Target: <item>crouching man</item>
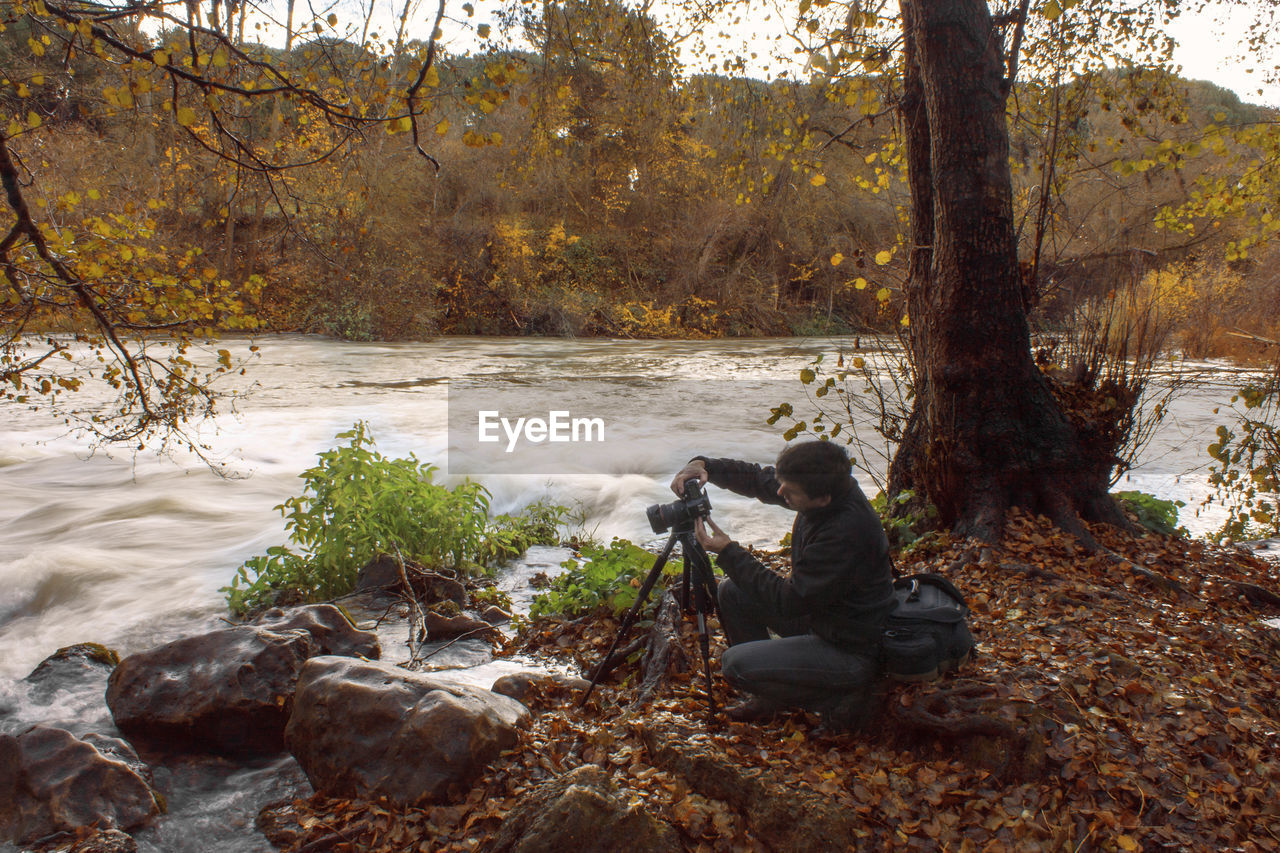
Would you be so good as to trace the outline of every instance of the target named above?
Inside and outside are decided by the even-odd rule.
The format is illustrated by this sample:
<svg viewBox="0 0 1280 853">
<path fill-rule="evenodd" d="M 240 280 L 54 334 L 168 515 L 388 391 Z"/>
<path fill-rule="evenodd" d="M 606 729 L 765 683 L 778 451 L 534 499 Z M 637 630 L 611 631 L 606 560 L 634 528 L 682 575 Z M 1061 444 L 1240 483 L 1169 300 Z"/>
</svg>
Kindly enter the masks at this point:
<svg viewBox="0 0 1280 853">
<path fill-rule="evenodd" d="M 879 668 L 879 644 L 884 621 L 895 605 L 887 538 L 878 517 L 853 478 L 851 464 L 843 448 L 829 441 L 810 441 L 788 446 L 771 467 L 733 460 L 696 457 L 673 479 L 672 488 L 681 497 L 684 481 L 692 477 L 769 504 L 784 505 L 797 512 L 791 535 L 792 574 L 786 579 L 769 570 L 711 521 L 697 520 L 696 536 L 727 576 L 718 589 L 721 623 L 730 646 L 722 656 L 722 672 L 731 685 L 750 696 L 725 711 L 738 721 L 761 721 L 790 706 L 821 713 L 827 726 L 844 729 L 860 724 L 867 714 Z"/>
</svg>

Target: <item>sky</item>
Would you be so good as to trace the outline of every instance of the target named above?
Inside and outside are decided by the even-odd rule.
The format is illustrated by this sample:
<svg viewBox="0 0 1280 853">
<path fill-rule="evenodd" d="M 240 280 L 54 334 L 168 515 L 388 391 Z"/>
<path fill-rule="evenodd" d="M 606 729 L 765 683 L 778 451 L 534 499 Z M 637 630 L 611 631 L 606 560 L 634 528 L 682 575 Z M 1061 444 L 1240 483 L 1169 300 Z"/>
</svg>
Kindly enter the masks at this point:
<svg viewBox="0 0 1280 853">
<path fill-rule="evenodd" d="M 1271 70 L 1272 83 L 1267 81 L 1264 69 L 1247 70 L 1254 64 L 1249 56 L 1242 56 L 1241 40 L 1250 22 L 1250 13 L 1236 2 L 1228 8 L 1210 1 L 1210 10 L 1202 12 L 1184 12 L 1170 27 L 1179 43 L 1174 59 L 1182 66 L 1181 76 L 1191 79 L 1209 80 L 1233 91 L 1247 102 L 1280 108 L 1280 84 L 1274 81 L 1277 75 L 1274 61 Z M 446 49 L 458 52 L 475 46 L 474 25 L 490 19 L 489 12 L 497 7 L 497 0 L 447 0 L 447 15 L 459 19 L 444 25 Z M 304 21 L 312 15 L 322 19 L 331 11 L 336 11 L 341 19 L 335 34 L 348 37 L 358 34 L 361 15 L 357 10 L 367 7 L 368 0 L 311 0 L 308 4 L 299 3 L 295 21 L 305 28 Z M 372 30 L 381 28 L 384 39 L 392 34 L 391 10 L 400 13 L 406 0 L 374 0 L 377 11 Z M 744 21 L 730 27 L 735 44 L 749 41 L 754 28 L 774 34 L 778 28 L 778 18 L 769 23 Z M 428 21 L 436 7 L 434 0 L 409 0 L 412 9 L 410 21 Z M 775 0 L 790 15 L 795 16 L 800 0 Z M 411 25 L 409 37 L 425 37 L 427 24 Z M 760 38 L 759 54 L 769 53 L 768 39 Z M 462 10 L 474 3 L 474 16 L 467 16 Z M 762 68 L 749 68 L 749 72 L 767 77 Z M 655 11 L 665 4 L 658 0 Z M 268 6 L 278 5 L 272 0 L 268 0 Z"/>
<path fill-rule="evenodd" d="M 1265 80 L 1261 69 L 1248 74 L 1251 64 L 1243 54 L 1239 41 L 1250 23 L 1247 13 L 1235 6 L 1235 15 L 1204 13 L 1186 13 L 1174 22 L 1171 29 L 1179 43 L 1174 59 L 1183 66 L 1181 76 L 1191 79 L 1209 80 L 1233 91 L 1245 102 L 1280 108 L 1280 85 Z"/>
</svg>

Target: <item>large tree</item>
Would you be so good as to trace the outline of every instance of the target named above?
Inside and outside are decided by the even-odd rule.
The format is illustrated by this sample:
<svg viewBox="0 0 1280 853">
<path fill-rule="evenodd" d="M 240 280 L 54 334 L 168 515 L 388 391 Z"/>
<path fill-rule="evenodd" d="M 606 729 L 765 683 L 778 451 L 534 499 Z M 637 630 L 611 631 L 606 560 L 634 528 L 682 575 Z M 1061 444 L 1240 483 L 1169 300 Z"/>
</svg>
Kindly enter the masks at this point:
<svg viewBox="0 0 1280 853">
<path fill-rule="evenodd" d="M 901 0 L 906 57 L 903 108 L 912 203 L 912 224 L 907 298 L 911 345 L 917 378 L 914 408 L 890 473 L 891 489 L 912 488 L 929 499 L 957 532 L 988 540 L 998 537 L 1008 507 L 1015 505 L 1047 515 L 1065 529 L 1088 538 L 1078 519 L 1125 523 L 1108 494 L 1113 457 L 1101 452 L 1083 422 L 1069 418 L 1048 380 L 1034 363 L 1013 216 L 1006 106 L 1012 71 L 985 0 Z"/>
</svg>

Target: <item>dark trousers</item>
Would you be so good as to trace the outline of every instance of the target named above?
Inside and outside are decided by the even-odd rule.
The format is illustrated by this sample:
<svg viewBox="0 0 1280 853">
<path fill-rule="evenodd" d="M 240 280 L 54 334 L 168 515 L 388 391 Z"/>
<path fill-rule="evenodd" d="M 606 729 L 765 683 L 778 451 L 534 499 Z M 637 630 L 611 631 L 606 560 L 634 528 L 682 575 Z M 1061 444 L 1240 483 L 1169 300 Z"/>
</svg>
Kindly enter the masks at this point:
<svg viewBox="0 0 1280 853">
<path fill-rule="evenodd" d="M 746 593 L 731 580 L 725 579 L 718 586 L 718 597 L 721 624 L 730 645 L 721 658 L 722 673 L 732 686 L 785 706 L 798 706 L 812 711 L 827 712 L 842 703 L 869 699 L 878 672 L 877 649 L 850 649 L 838 647 L 809 632 L 808 619 L 783 619 Z M 769 639 L 769 629 L 780 635 L 778 639 Z"/>
</svg>

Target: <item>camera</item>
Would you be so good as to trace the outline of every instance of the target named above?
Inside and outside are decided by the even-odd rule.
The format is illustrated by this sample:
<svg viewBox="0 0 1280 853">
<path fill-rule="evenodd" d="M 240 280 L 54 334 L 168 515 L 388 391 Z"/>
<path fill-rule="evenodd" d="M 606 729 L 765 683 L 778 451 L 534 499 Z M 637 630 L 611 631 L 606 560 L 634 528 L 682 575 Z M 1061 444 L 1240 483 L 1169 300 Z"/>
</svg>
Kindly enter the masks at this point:
<svg viewBox="0 0 1280 853">
<path fill-rule="evenodd" d="M 649 506 L 646 510 L 646 514 L 653 531 L 658 534 L 664 533 L 673 528 L 678 532 L 692 529 L 694 519 L 707 517 L 712 509 L 708 496 L 702 488 L 699 479 L 695 477 L 684 481 L 684 498 L 667 504 L 657 504 Z"/>
</svg>

